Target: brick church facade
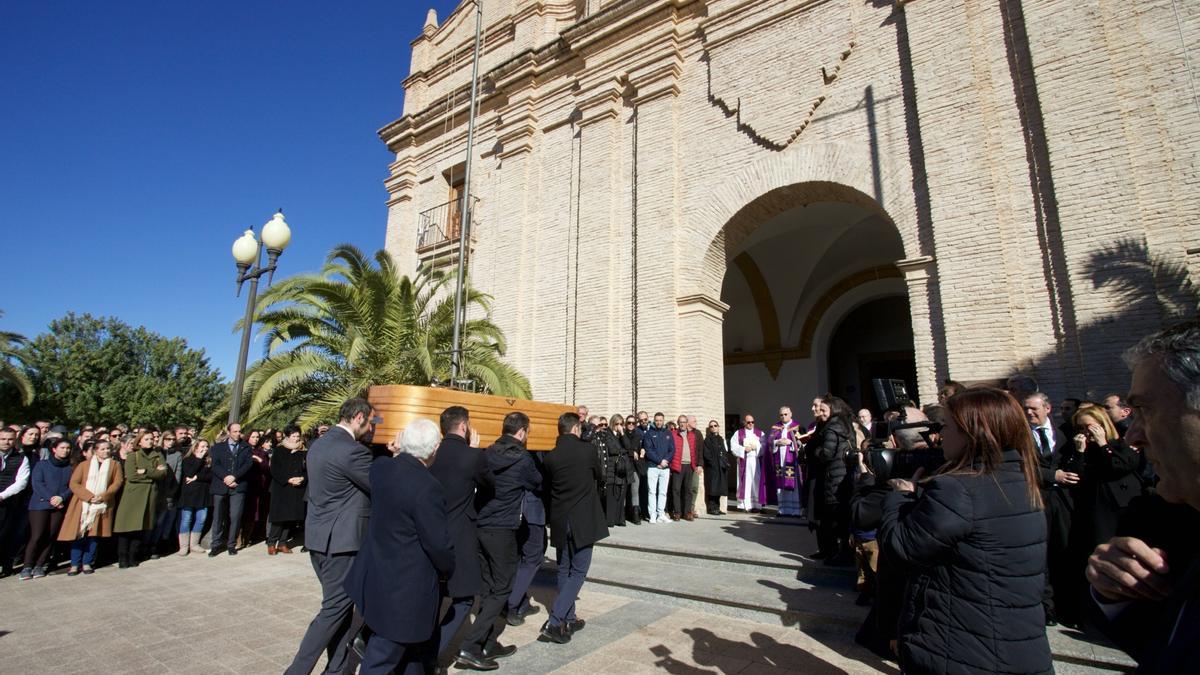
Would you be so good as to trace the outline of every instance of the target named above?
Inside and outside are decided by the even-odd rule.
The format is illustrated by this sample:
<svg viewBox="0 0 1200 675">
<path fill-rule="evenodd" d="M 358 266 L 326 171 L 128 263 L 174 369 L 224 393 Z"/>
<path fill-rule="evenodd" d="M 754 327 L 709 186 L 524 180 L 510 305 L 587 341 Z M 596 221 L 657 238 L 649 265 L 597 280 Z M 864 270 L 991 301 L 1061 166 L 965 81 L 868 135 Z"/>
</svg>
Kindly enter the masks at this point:
<svg viewBox="0 0 1200 675">
<path fill-rule="evenodd" d="M 474 215 L 469 260 L 471 282 L 494 297 L 493 318 L 507 333 L 509 360 L 530 378 L 537 399 L 588 404 L 594 412 L 660 410 L 717 419 L 746 410 L 767 416 L 786 402 L 805 420 L 811 396 L 830 389 L 857 404 L 875 406 L 871 377 L 905 378 L 923 401 L 932 401 L 940 380 L 983 381 L 1031 373 L 1052 396 L 1101 396 L 1128 384 L 1120 353 L 1139 336 L 1159 326 L 1200 264 L 1200 111 L 1194 79 L 1200 55 L 1200 3 L 1164 0 L 1131 3 L 1114 0 L 484 0 L 481 87 L 472 184 Z M 433 13 L 414 42 L 402 116 L 378 132 L 391 152 L 386 246 L 405 270 L 455 263 L 461 216 L 475 4 L 467 0 L 440 23 Z"/>
</svg>

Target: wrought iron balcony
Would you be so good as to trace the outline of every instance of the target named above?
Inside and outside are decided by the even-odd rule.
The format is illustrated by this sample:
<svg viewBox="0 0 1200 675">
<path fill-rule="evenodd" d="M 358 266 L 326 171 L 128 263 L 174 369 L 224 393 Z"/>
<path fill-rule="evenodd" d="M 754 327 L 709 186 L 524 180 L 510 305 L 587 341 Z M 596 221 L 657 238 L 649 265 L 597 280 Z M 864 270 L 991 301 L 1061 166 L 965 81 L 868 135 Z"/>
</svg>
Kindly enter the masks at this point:
<svg viewBox="0 0 1200 675">
<path fill-rule="evenodd" d="M 459 239 L 463 219 L 461 198 L 459 198 L 418 213 L 416 251 L 421 262 L 431 264 L 436 267 L 457 264 Z M 467 246 L 473 245 L 475 238 L 473 233 Z M 473 201 L 478 204 L 478 197 Z"/>
</svg>

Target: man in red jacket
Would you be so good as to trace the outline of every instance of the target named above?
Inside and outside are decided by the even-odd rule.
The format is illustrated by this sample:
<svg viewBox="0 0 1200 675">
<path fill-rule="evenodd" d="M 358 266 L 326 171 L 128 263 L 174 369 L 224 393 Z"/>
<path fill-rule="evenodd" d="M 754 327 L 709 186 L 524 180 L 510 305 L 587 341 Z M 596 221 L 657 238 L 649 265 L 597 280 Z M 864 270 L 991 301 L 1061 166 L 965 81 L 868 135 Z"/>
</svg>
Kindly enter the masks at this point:
<svg viewBox="0 0 1200 675">
<path fill-rule="evenodd" d="M 695 492 L 694 488 L 695 472 L 701 470 L 700 459 L 700 448 L 703 442 L 697 430 L 690 428 L 687 415 L 680 415 L 677 420 L 677 427 L 671 432 L 675 447 L 675 452 L 670 464 L 670 490 L 672 511 L 671 518 L 675 521 L 682 519 L 689 521 L 694 521 L 694 502 Z"/>
</svg>

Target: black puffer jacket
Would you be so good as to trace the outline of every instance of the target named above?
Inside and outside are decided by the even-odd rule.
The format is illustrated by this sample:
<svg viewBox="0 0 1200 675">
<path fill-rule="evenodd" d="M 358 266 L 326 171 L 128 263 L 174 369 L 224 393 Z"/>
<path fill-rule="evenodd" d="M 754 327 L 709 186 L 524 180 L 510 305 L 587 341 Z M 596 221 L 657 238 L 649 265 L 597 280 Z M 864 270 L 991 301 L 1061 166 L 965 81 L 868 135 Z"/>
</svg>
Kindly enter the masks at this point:
<svg viewBox="0 0 1200 675">
<path fill-rule="evenodd" d="M 520 525 L 525 492 L 539 489 L 541 485 L 541 474 L 534 461 L 522 443 L 510 435 L 503 435 L 483 453 L 494 479 L 492 485 L 478 487 L 475 496 L 475 506 L 478 514 L 477 527 L 516 530 Z"/>
<path fill-rule="evenodd" d="M 1003 464 L 992 474 L 947 474 L 936 477 L 923 486 L 919 498 L 907 493 L 892 492 L 886 499 L 879 535 L 880 545 L 889 562 L 905 567 L 908 578 L 899 625 L 900 664 L 905 673 L 1052 673 L 1042 605 L 1046 556 L 1046 519 L 1043 512 L 1032 507 L 1018 452 L 1005 451 Z"/>
<path fill-rule="evenodd" d="M 852 433 L 844 421 L 839 418 L 833 418 L 816 430 L 804 448 L 810 474 L 815 480 L 812 492 L 814 502 L 819 505 L 830 505 L 848 501 L 852 491 L 852 485 L 847 481 L 846 456 L 851 447 Z"/>
</svg>

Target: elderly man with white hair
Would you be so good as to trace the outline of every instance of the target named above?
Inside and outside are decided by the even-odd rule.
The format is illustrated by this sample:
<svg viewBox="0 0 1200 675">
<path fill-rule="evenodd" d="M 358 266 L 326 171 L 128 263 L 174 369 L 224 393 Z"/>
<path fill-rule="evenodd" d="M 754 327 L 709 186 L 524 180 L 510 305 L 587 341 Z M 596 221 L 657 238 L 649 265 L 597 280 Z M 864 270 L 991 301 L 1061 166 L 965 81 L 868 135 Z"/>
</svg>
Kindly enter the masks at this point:
<svg viewBox="0 0 1200 675">
<path fill-rule="evenodd" d="M 441 438 L 436 424 L 424 418 L 413 421 L 389 447 L 398 454 L 392 459 L 377 460 L 370 469 L 371 511 L 368 532 L 344 586 L 371 633 L 359 672 L 364 675 L 378 673 L 423 673 L 436 656 L 435 631 L 440 600 L 438 580 L 454 570 L 454 548 L 448 532 L 443 485 L 428 472 Z"/>
</svg>

